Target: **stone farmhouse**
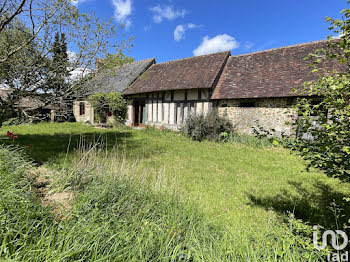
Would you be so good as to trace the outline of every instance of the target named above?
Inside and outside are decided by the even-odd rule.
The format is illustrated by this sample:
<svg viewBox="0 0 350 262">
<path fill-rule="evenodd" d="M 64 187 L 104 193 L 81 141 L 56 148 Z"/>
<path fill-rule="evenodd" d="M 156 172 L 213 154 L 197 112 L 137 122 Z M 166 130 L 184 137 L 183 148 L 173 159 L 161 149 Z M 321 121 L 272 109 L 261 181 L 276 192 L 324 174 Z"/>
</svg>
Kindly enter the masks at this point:
<svg viewBox="0 0 350 262">
<path fill-rule="evenodd" d="M 92 92 L 121 92 L 129 102 L 127 119 L 126 124 L 130 126 L 138 126 L 153 125 L 176 129 L 180 128 L 189 114 L 205 114 L 212 108 L 217 108 L 220 114 L 226 114 L 232 121 L 239 133 L 252 133 L 252 127 L 256 126 L 257 122 L 266 129 L 271 129 L 291 135 L 292 131 L 290 125 L 286 124 L 294 113 L 292 107 L 300 95 L 292 90 L 306 82 L 318 79 L 320 73 L 311 73 L 307 63 L 304 59 L 307 55 L 325 46 L 326 40 L 273 49 L 249 54 L 231 56 L 230 51 L 183 59 L 157 64 L 154 59 L 145 60 L 126 65 L 119 69 L 111 70 L 98 75 L 89 82 Z M 93 110 L 86 100 L 75 101 L 74 112 L 77 121 L 94 123 Z M 327 68 L 332 66 L 326 64 Z"/>
</svg>

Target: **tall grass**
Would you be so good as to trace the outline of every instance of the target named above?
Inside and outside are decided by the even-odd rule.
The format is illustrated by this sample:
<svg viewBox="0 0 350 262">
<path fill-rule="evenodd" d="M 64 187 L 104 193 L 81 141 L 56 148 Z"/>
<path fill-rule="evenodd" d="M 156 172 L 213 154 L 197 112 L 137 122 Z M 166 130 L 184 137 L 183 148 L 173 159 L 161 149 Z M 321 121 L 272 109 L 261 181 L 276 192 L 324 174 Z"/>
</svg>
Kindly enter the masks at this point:
<svg viewBox="0 0 350 262">
<path fill-rule="evenodd" d="M 82 147 L 77 151 L 73 160 L 61 168 L 59 173 L 54 176 L 51 192 L 60 191 L 74 192 L 75 197 L 65 218 L 58 219 L 52 209 L 42 207 L 32 190 L 25 173 L 31 166 L 22 157 L 21 152 L 8 147 L 0 147 L 0 192 L 3 196 L 0 200 L 0 258 L 28 261 L 281 261 L 314 261 L 320 258 L 318 254 L 303 247 L 300 243 L 306 239 L 296 238 L 293 234 L 295 227 L 286 228 L 283 234 L 272 233 L 268 236 L 264 235 L 259 239 L 250 239 L 245 235 L 233 235 L 222 225 L 213 224 L 194 204 L 184 198 L 179 198 L 175 182 L 165 175 L 166 170 L 153 171 L 141 168 L 137 161 L 131 163 L 125 160 L 124 148 L 106 151 L 103 143 L 86 145 Z"/>
<path fill-rule="evenodd" d="M 17 148 L 0 146 L 0 235 L 0 257 L 4 257 L 9 258 L 18 253 L 21 253 L 29 247 L 36 245 L 37 240 L 43 235 L 46 235 L 52 224 L 52 220 L 47 210 L 39 205 L 32 190 L 28 179 L 23 172 L 32 166 L 24 160 L 21 153 Z"/>
<path fill-rule="evenodd" d="M 57 178 L 56 186 L 60 186 L 65 190 L 73 190 L 77 192 L 77 197 L 66 219 L 55 221 L 55 215 L 47 208 L 41 207 L 31 190 L 29 182 L 24 173 L 27 163 L 21 158 L 19 153 L 7 148 L 1 148 L 1 177 L 0 192 L 3 196 L 0 202 L 1 233 L 0 238 L 0 257 L 30 261 L 108 261 L 112 260 L 127 261 L 157 261 L 200 260 L 213 261 L 221 256 L 226 258 L 225 245 L 217 245 L 223 232 L 209 223 L 203 215 L 191 204 L 180 201 L 164 187 L 164 182 L 161 175 L 147 173 L 139 180 L 140 175 L 136 165 L 127 165 L 123 159 L 111 161 L 111 155 L 106 155 L 105 151 L 93 147 L 85 152 L 81 152 L 73 165 Z"/>
</svg>

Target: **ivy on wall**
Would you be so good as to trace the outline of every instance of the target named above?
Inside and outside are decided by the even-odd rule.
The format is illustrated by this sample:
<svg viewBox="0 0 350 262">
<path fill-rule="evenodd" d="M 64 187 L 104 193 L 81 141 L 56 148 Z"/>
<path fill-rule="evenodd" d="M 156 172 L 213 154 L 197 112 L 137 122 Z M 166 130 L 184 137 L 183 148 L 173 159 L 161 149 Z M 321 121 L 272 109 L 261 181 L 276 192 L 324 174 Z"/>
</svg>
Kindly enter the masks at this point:
<svg viewBox="0 0 350 262">
<path fill-rule="evenodd" d="M 127 101 L 125 100 L 120 92 L 112 92 L 107 94 L 101 93 L 97 93 L 89 96 L 88 99 L 95 111 L 95 115 L 98 117 L 98 121 L 102 123 L 107 123 L 108 114 L 111 113 L 114 118 L 117 124 L 121 124 L 125 122 L 127 111 Z"/>
</svg>

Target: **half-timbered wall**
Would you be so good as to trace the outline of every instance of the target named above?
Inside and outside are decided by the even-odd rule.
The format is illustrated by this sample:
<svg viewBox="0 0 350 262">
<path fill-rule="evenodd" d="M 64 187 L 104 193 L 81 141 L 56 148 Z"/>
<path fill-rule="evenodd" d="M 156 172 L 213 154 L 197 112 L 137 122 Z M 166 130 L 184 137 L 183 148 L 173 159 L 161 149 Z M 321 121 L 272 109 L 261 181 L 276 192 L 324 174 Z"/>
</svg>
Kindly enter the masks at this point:
<svg viewBox="0 0 350 262">
<path fill-rule="evenodd" d="M 206 114 L 211 107 L 210 96 L 210 91 L 207 89 L 192 89 L 188 90 L 179 90 L 159 92 L 154 92 L 138 96 L 137 95 L 128 97 L 129 101 L 140 99 L 144 99 L 146 106 L 146 124 L 149 125 L 163 126 L 169 128 L 176 129 L 181 127 L 186 119 L 191 114 Z M 128 108 L 127 124 L 132 126 L 133 116 L 134 115 L 132 104 Z"/>
</svg>

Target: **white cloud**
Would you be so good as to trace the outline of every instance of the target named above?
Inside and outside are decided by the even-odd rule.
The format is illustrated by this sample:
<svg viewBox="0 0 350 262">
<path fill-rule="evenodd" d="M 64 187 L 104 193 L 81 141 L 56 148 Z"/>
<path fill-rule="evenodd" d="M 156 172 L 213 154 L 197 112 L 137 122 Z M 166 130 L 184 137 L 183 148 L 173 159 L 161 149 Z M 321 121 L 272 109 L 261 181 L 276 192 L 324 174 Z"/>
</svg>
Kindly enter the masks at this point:
<svg viewBox="0 0 350 262">
<path fill-rule="evenodd" d="M 194 50 L 193 49 L 193 54 L 196 56 L 214 53 L 224 51 L 235 49 L 239 47 L 239 44 L 234 37 L 230 36 L 226 34 L 221 34 L 223 35 L 218 35 L 210 39 L 209 36 L 205 36 L 203 39 L 201 44 Z"/>
<path fill-rule="evenodd" d="M 87 1 L 88 0 L 70 0 L 71 4 L 75 6 L 76 6 Z"/>
<path fill-rule="evenodd" d="M 189 24 L 179 25 L 175 28 L 174 33 L 174 37 L 175 41 L 180 41 L 185 38 L 184 37 L 184 36 L 187 30 L 197 28 L 198 26 L 194 24 L 190 23 Z"/>
<path fill-rule="evenodd" d="M 127 29 L 131 26 L 132 22 L 131 21 L 130 16 L 132 13 L 132 0 L 112 0 L 112 3 L 115 9 L 114 14 L 115 19 L 120 23 L 125 24 L 126 29 Z"/>
<path fill-rule="evenodd" d="M 244 44 L 244 48 L 247 49 L 251 49 L 255 44 L 249 41 L 246 41 Z"/>
<path fill-rule="evenodd" d="M 70 71 L 70 75 L 68 77 L 68 81 L 70 82 L 74 82 L 81 79 L 86 76 L 92 73 L 92 70 L 87 68 L 76 68 L 73 70 L 71 69 L 73 68 L 69 68 L 67 69 L 72 70 L 72 71 Z"/>
<path fill-rule="evenodd" d="M 153 18 L 154 22 L 156 23 L 160 23 L 165 19 L 169 20 L 173 20 L 180 17 L 182 18 L 188 13 L 185 9 L 179 10 L 175 10 L 173 6 L 162 6 L 158 5 L 149 9 L 154 13 Z"/>
<path fill-rule="evenodd" d="M 151 30 L 152 27 L 149 25 L 145 26 L 144 27 L 144 31 L 146 32 L 150 30 Z"/>
<path fill-rule="evenodd" d="M 69 61 L 72 63 L 76 61 L 77 59 L 77 55 L 74 51 L 68 50 L 67 52 Z"/>
<path fill-rule="evenodd" d="M 340 32 L 339 34 L 338 32 L 338 35 L 331 37 L 335 39 L 340 39 L 341 38 L 345 35 L 344 32 Z"/>
</svg>

